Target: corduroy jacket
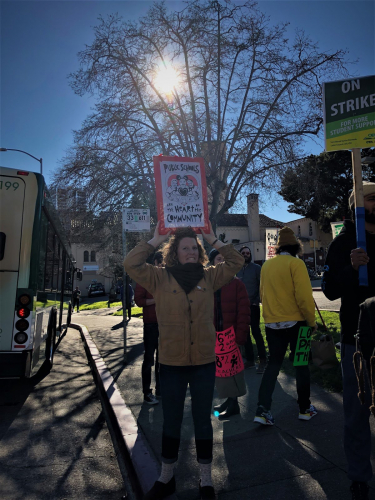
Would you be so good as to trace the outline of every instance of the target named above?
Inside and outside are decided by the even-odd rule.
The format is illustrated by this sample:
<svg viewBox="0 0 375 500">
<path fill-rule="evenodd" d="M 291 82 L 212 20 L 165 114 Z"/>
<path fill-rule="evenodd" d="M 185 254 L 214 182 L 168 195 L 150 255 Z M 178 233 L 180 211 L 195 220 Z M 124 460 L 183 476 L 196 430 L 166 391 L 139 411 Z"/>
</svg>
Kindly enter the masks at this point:
<svg viewBox="0 0 375 500">
<path fill-rule="evenodd" d="M 149 291 L 155 299 L 159 330 L 159 363 L 176 366 L 199 365 L 215 362 L 215 351 L 216 333 L 213 321 L 214 311 L 214 292 L 230 281 L 243 265 L 244 260 L 241 254 L 231 245 L 225 245 L 219 250 L 225 258 L 225 262 L 216 266 L 211 266 L 204 269 L 204 277 L 190 293 L 186 294 L 171 274 L 165 269 L 146 264 L 146 260 L 155 250 L 153 246 L 145 242 L 141 242 L 125 257 L 124 266 L 129 276 Z"/>
</svg>

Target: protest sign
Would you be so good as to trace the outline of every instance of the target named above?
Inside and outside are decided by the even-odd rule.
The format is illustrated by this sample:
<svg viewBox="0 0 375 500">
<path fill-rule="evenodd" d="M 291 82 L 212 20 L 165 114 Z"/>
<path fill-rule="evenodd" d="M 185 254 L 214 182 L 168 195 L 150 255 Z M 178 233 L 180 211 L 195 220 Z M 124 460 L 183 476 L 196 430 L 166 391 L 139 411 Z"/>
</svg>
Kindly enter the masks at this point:
<svg viewBox="0 0 375 500">
<path fill-rule="evenodd" d="M 267 229 L 266 232 L 266 260 L 268 260 L 272 258 L 276 255 L 276 247 L 278 236 L 278 229 Z"/>
<path fill-rule="evenodd" d="M 324 83 L 323 92 L 325 136 L 325 147 L 326 151 L 348 150 L 355 148 L 366 148 L 375 146 L 375 76 L 368 76 L 359 78 Z"/>
<path fill-rule="evenodd" d="M 310 349 L 311 342 L 312 328 L 310 327 L 301 327 L 299 331 L 296 347 L 294 359 L 293 366 L 301 366 L 308 365 L 309 361 Z"/>
<path fill-rule="evenodd" d="M 203 158 L 169 157 L 160 155 L 153 157 L 155 176 L 158 219 L 160 222 L 159 233 L 164 234 L 179 227 L 191 227 L 200 235 L 200 229 L 207 233 L 209 232 L 209 223 L 208 212 L 206 179 Z"/>
<path fill-rule="evenodd" d="M 217 333 L 216 346 L 215 345 L 216 365 L 216 377 L 229 377 L 235 375 L 245 369 L 244 366 L 242 357 L 238 347 L 235 341 L 235 333 L 233 327 Z"/>
<path fill-rule="evenodd" d="M 344 223 L 342 222 L 331 222 L 332 237 L 335 238 L 341 231 L 344 226 Z"/>
</svg>

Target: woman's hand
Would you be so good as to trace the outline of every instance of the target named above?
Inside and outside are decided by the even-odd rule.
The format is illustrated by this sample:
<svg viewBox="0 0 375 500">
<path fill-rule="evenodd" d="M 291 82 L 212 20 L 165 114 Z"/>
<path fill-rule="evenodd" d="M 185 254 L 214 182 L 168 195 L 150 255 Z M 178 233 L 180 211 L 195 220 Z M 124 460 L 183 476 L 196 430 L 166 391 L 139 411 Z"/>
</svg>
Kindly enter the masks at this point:
<svg viewBox="0 0 375 500">
<path fill-rule="evenodd" d="M 153 238 L 147 242 L 156 248 L 161 244 L 168 239 L 170 234 L 171 234 L 171 229 L 167 234 L 163 235 L 160 235 L 159 233 L 159 229 L 160 221 L 158 221 L 157 225 L 156 225 Z"/>
<path fill-rule="evenodd" d="M 203 232 L 202 228 L 200 228 L 200 231 L 203 236 L 204 239 L 212 246 L 217 249 L 225 245 L 224 244 L 224 243 L 217 239 L 215 234 L 213 230 L 211 222 L 209 220 L 209 224 L 210 232 L 209 234 Z"/>
</svg>

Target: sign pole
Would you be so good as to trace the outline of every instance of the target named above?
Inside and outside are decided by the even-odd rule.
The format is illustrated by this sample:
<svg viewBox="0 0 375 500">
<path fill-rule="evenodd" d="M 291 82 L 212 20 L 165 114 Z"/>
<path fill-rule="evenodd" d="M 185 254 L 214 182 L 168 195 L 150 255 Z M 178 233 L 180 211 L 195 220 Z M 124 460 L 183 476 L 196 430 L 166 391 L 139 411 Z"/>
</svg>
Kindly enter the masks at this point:
<svg viewBox="0 0 375 500">
<path fill-rule="evenodd" d="M 352 151 L 353 186 L 355 205 L 355 217 L 357 241 L 357 246 L 366 251 L 365 217 L 363 186 L 362 175 L 361 156 L 359 148 L 353 148 Z M 368 286 L 368 282 L 367 265 L 359 266 L 359 286 Z"/>
<path fill-rule="evenodd" d="M 122 303 L 123 309 L 123 363 L 126 364 L 127 360 L 127 314 L 126 310 L 127 298 L 127 290 L 126 273 L 123 267 L 123 305 Z M 126 232 L 124 228 L 122 229 L 123 251 L 123 260 L 126 256 Z"/>
</svg>

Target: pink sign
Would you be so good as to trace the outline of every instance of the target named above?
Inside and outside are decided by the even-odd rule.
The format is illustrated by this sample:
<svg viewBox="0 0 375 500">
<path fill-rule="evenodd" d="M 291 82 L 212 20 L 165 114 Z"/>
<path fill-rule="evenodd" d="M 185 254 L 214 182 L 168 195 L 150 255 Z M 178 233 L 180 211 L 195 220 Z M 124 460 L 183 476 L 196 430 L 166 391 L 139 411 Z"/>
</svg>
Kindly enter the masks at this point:
<svg viewBox="0 0 375 500">
<path fill-rule="evenodd" d="M 230 377 L 244 370 L 244 365 L 240 351 L 235 341 L 235 333 L 233 327 L 221 332 L 217 332 L 215 351 L 216 357 L 216 377 Z"/>
</svg>

